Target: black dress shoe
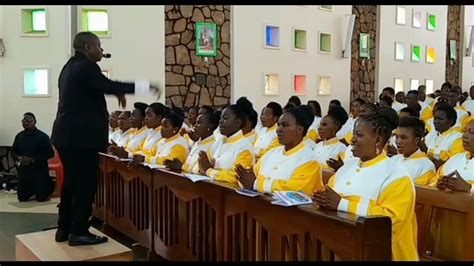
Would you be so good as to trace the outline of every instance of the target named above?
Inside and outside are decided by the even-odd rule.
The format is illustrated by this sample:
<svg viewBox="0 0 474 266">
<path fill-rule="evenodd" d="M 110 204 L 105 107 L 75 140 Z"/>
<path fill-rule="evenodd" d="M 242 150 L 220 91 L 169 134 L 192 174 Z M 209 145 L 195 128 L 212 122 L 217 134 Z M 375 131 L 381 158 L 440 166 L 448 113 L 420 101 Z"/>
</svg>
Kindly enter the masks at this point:
<svg viewBox="0 0 474 266">
<path fill-rule="evenodd" d="M 58 242 L 63 242 L 68 240 L 69 236 L 70 233 L 68 231 L 61 229 L 57 229 L 55 236 L 55 241 Z"/>
<path fill-rule="evenodd" d="M 103 236 L 98 236 L 91 233 L 89 233 L 85 235 L 78 235 L 70 234 L 69 239 L 69 246 L 92 245 L 104 243 L 108 241 L 108 238 Z"/>
</svg>

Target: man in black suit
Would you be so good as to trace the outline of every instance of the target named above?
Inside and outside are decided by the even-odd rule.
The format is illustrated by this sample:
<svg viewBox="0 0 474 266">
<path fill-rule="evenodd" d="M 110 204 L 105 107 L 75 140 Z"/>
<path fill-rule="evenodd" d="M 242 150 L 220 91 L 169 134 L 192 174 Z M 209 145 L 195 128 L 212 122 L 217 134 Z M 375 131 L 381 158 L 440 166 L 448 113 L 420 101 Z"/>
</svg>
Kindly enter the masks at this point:
<svg viewBox="0 0 474 266">
<path fill-rule="evenodd" d="M 156 86 L 149 86 L 146 82 L 138 83 L 129 83 L 112 81 L 103 75 L 97 63 L 103 56 L 100 39 L 94 34 L 88 31 L 76 34 L 73 45 L 76 54 L 68 60 L 61 72 L 59 78 L 59 99 L 57 116 L 53 126 L 52 141 L 58 152 L 64 166 L 65 174 L 65 183 L 61 198 L 59 210 L 58 228 L 55 239 L 58 243 L 68 240 L 70 246 L 97 244 L 108 241 L 106 237 L 100 237 L 89 232 L 89 225 L 88 220 L 92 211 L 92 205 L 97 187 L 97 178 L 99 163 L 99 152 L 105 152 L 108 144 L 108 112 L 104 94 L 116 95 L 119 100 L 119 105 L 125 107 L 126 101 L 124 95 L 134 93 L 138 91 L 151 91 L 157 94 L 158 90 Z"/>
</svg>

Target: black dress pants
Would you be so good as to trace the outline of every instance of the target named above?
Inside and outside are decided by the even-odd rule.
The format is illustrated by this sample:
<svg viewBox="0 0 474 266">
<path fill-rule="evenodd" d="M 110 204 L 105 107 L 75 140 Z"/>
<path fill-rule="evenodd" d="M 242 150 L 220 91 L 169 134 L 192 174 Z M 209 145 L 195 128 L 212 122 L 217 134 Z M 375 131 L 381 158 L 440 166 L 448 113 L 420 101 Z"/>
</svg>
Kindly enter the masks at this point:
<svg viewBox="0 0 474 266">
<path fill-rule="evenodd" d="M 97 150 L 87 150 L 65 149 L 57 148 L 58 152 L 63 164 L 64 170 L 64 189 L 61 195 L 59 211 L 58 227 L 63 230 L 72 234 L 79 235 L 84 235 L 88 233 L 89 225 L 88 221 L 92 211 L 92 206 L 97 188 L 97 178 L 99 166 L 99 155 Z"/>
<path fill-rule="evenodd" d="M 17 195 L 19 201 L 28 201 L 32 196 L 36 196 L 36 200 L 40 202 L 48 200 L 54 189 L 51 177 L 49 176 L 48 169 L 42 169 L 45 167 L 39 167 L 34 163 L 27 166 L 22 166 L 17 168 L 18 172 Z"/>
</svg>

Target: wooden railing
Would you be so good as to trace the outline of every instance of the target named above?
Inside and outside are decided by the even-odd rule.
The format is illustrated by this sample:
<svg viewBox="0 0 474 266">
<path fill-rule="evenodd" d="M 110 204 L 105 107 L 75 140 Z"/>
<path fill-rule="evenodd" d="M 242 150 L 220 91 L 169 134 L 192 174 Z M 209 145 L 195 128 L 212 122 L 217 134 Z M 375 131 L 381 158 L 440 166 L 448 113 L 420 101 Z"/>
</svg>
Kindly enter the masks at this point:
<svg viewBox="0 0 474 266">
<path fill-rule="evenodd" d="M 94 214 L 104 215 L 103 221 L 168 260 L 218 261 L 225 260 L 231 261 L 304 260 L 391 260 L 391 222 L 389 217 L 359 217 L 348 213 L 323 211 L 312 205 L 293 207 L 284 207 L 272 205 L 268 196 L 253 198 L 242 196 L 236 193 L 230 184 L 212 181 L 194 183 L 177 173 L 159 170 L 152 171 L 140 166 L 132 172 L 125 164 L 103 156 L 99 181 L 104 184 L 99 190 L 103 189 L 96 197 L 95 203 L 105 202 L 105 213 L 100 207 L 94 208 Z"/>
<path fill-rule="evenodd" d="M 416 190 L 417 196 L 416 205 L 416 209 L 418 228 L 418 248 L 421 260 L 474 260 L 474 196 L 469 193 L 446 191 L 442 191 L 431 187 L 417 186 Z"/>
</svg>

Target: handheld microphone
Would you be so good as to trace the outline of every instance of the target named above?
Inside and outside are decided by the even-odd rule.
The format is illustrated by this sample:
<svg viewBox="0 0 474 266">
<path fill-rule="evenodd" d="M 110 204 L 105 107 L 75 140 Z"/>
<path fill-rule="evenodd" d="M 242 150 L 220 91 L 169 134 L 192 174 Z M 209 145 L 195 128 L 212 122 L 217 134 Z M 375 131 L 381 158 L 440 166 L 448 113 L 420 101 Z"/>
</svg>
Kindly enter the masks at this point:
<svg viewBox="0 0 474 266">
<path fill-rule="evenodd" d="M 111 54 L 109 53 L 105 53 L 104 55 L 103 53 L 103 58 L 111 58 Z"/>
</svg>

